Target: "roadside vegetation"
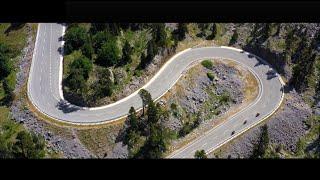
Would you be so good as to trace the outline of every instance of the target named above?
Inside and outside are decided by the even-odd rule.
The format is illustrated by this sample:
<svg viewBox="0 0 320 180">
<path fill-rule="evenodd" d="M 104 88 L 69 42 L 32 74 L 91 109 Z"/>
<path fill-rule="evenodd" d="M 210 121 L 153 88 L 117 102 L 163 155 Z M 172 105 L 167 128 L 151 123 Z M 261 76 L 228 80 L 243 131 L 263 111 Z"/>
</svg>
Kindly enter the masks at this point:
<svg viewBox="0 0 320 180">
<path fill-rule="evenodd" d="M 22 125 L 16 123 L 10 118 L 10 114 L 8 109 L 4 107 L 0 107 L 0 158 L 9 158 L 34 159 L 45 158 L 45 142 L 42 136 L 27 132 Z"/>
<path fill-rule="evenodd" d="M 266 151 L 268 147 L 269 143 L 268 127 L 267 125 L 263 125 L 260 129 L 261 129 L 261 133 L 258 142 L 254 145 L 253 152 L 250 158 L 256 159 L 259 158 L 265 158 L 266 154 Z"/>
<path fill-rule="evenodd" d="M 139 93 L 143 103 L 143 110 L 141 114 L 137 115 L 134 108 L 131 107 L 126 123 L 126 127 L 124 133 L 124 138 L 123 143 L 128 145 L 129 154 L 129 158 L 140 158 L 155 159 L 162 158 L 164 153 L 167 149 L 169 141 L 171 138 L 171 134 L 169 129 L 161 125 L 161 119 L 168 117 L 168 111 L 164 110 L 159 104 L 156 104 L 152 101 L 151 96 L 147 91 L 142 89 Z"/>
<path fill-rule="evenodd" d="M 0 25 L 0 105 L 9 105 L 14 98 L 14 94 L 13 92 L 15 84 L 16 72 L 15 64 L 18 60 L 20 54 L 22 50 L 25 45 L 26 39 L 26 30 L 22 27 L 25 27 L 23 23 L 4 23 Z"/>
<path fill-rule="evenodd" d="M 288 119 L 291 117 L 282 117 L 282 113 L 271 121 L 285 121 L 289 124 L 280 127 L 287 133 L 278 134 L 279 129 L 274 127 L 269 127 L 273 134 L 272 141 L 288 141 L 283 144 L 273 144 L 269 142 L 268 146 L 263 143 L 254 144 L 255 148 L 253 158 L 317 158 L 319 154 L 319 144 L 318 136 L 319 134 L 317 122 L 320 110 L 320 69 L 319 46 L 320 35 L 319 28 L 319 24 L 313 23 L 240 23 L 225 23 L 227 24 L 217 23 L 217 32 L 223 32 L 218 34 L 214 40 L 216 45 L 227 45 L 237 47 L 253 53 L 268 61 L 282 76 L 286 83 L 285 92 L 289 96 L 297 96 L 302 97 L 307 107 L 304 106 L 300 109 L 296 109 L 289 104 L 284 105 L 285 109 L 295 111 L 297 119 Z M 245 145 L 240 146 L 238 141 L 234 146 L 243 147 L 241 156 L 246 156 L 248 151 L 244 149 Z M 301 134 L 300 123 L 305 120 L 305 132 Z M 307 109 L 313 116 L 304 117 L 302 114 L 307 113 Z M 258 142 L 262 142 L 262 139 L 266 139 L 266 134 L 263 138 L 259 136 Z M 290 126 L 296 126 L 299 122 L 299 128 L 293 128 Z M 297 145 L 290 145 L 298 139 Z M 234 156 L 236 153 L 234 149 L 230 148 Z M 262 132 L 266 132 L 265 128 Z M 278 137 L 274 137 L 276 133 Z M 245 138 L 244 142 L 248 141 Z"/>
<path fill-rule="evenodd" d="M 95 106 L 108 103 L 117 100 L 121 91 L 126 91 L 131 92 L 131 88 L 127 88 L 132 82 L 138 80 L 138 78 L 144 75 L 148 65 L 152 63 L 156 55 L 167 50 L 175 48 L 177 41 L 184 40 L 186 31 L 185 25 L 183 25 L 175 31 L 169 29 L 162 23 L 145 24 L 127 23 L 100 23 L 80 24 L 74 23 L 68 25 L 64 38 L 65 42 L 64 51 L 64 78 L 63 82 L 65 97 L 72 103 L 84 106 Z M 115 91 L 119 93 L 115 94 Z"/>
<path fill-rule="evenodd" d="M 213 68 L 213 62 L 210 60 L 205 60 L 200 63 L 205 67 L 210 70 Z"/>
<path fill-rule="evenodd" d="M 315 50 L 318 34 L 310 43 L 308 39 L 303 39 L 305 35 L 289 25 L 281 29 L 281 24 L 275 23 L 267 24 L 263 23 L 249 24 L 251 23 L 237 24 L 209 23 L 178 23 L 176 30 L 165 27 L 163 32 L 161 25 L 149 24 L 131 24 L 127 25 L 119 24 L 70 24 L 67 30 L 74 33 L 84 34 L 84 36 L 75 36 L 80 38 L 82 43 L 77 45 L 64 55 L 64 90 L 71 98 L 83 105 L 93 106 L 110 102 L 117 100 L 116 93 L 120 92 L 137 78 L 144 76 L 149 64 L 153 62 L 156 55 L 161 51 L 162 47 L 176 47 L 180 50 L 200 44 L 204 46 L 212 44 L 234 46 L 254 52 L 260 52 L 257 47 L 267 49 L 263 54 L 284 54 L 285 60 L 273 58 L 266 59 L 277 59 L 277 62 L 271 62 L 281 74 L 285 76 L 290 84 L 302 94 L 306 94 L 305 98 L 311 106 L 316 106 L 319 92 L 319 58 Z M 217 96 L 209 91 L 208 103 L 203 103 L 201 110 L 208 113 L 205 118 L 202 113 L 194 113 L 187 118 L 185 111 L 178 102 L 170 102 L 166 109 L 173 118 L 184 119 L 181 127 L 177 132 L 173 133 L 176 138 L 182 137 L 190 133 L 203 119 L 215 117 L 219 112 L 218 108 L 231 101 L 229 93 L 223 93 Z M 138 131 L 133 131 L 129 133 L 135 143 L 130 143 L 131 154 L 137 154 L 149 137 Z M 255 158 L 271 157 L 279 149 L 272 144 L 256 146 Z M 93 64 L 88 66 L 73 64 L 74 59 L 83 61 L 85 56 Z M 209 70 L 213 68 L 212 63 L 204 60 L 201 64 Z M 82 81 L 85 86 L 72 86 L 72 78 L 75 78 L 74 82 Z M 216 80 L 215 74 L 209 72 L 205 75 L 212 81 Z M 71 28 L 81 26 L 82 30 L 72 30 Z M 286 75 L 287 71 L 292 71 L 292 78 Z M 287 64 L 286 71 L 283 64 Z M 79 71 L 70 69 L 83 69 Z M 211 106 L 219 102 L 217 106 Z M 104 99 L 111 99 L 105 102 Z M 139 120 L 140 115 L 136 115 Z"/>
<path fill-rule="evenodd" d="M 118 100 L 118 94 L 137 81 L 142 82 L 139 78 L 144 77 L 150 65 L 156 61 L 156 56 L 166 49 L 174 48 L 180 51 L 186 48 L 197 46 L 218 45 L 228 45 L 244 49 L 268 60 L 286 80 L 288 92 L 294 89 L 299 93 L 312 108 L 316 108 L 320 98 L 320 61 L 318 49 L 319 32 L 312 33 L 314 38 L 308 36 L 308 29 L 305 25 L 270 23 L 244 23 L 238 24 L 230 23 L 226 24 L 220 23 L 179 23 L 176 28 L 170 28 L 163 24 L 137 24 L 133 23 L 125 24 L 90 24 L 69 24 L 67 30 L 65 38 L 64 71 L 64 93 L 67 99 L 73 103 L 88 106 L 93 106 L 105 104 Z M 215 118 L 220 112 L 219 108 L 233 101 L 229 93 L 223 93 L 218 96 L 210 88 L 207 92 L 209 96 L 199 109 L 204 114 L 195 112 L 191 113 L 186 111 L 179 102 L 168 101 L 166 108 L 159 104 L 149 104 L 147 93 L 143 95 L 144 108 L 142 113 L 135 113 L 134 109 L 130 109 L 130 115 L 126 123 L 124 143 L 128 145 L 129 156 L 133 158 L 160 158 L 168 147 L 170 140 L 184 137 L 192 132 L 205 119 Z M 262 126 L 261 135 L 254 146 L 252 158 L 279 158 L 282 152 L 291 157 L 318 157 L 319 135 L 318 115 L 313 115 L 306 123 L 309 128 L 304 136 L 299 139 L 297 153 L 285 153 L 281 146 L 269 143 L 268 131 L 273 129 Z M 169 130 L 160 122 L 168 117 L 168 113 L 171 120 L 175 118 L 183 121 L 175 131 Z M 208 70 L 214 68 L 213 64 L 206 60 L 200 63 Z M 217 75 L 206 71 L 206 77 L 212 81 L 217 80 Z M 0 99 L 8 95 L 3 89 L 0 85 Z"/>
<path fill-rule="evenodd" d="M 297 149 L 295 153 L 295 156 L 299 158 L 320 158 L 320 116 L 313 115 L 312 117 L 311 117 L 305 122 L 308 127 L 308 130 L 305 136 L 300 138 L 298 142 L 297 143 Z"/>
<path fill-rule="evenodd" d="M 195 153 L 194 158 L 199 159 L 207 159 L 207 156 L 204 150 L 197 150 Z"/>
<path fill-rule="evenodd" d="M 45 142 L 42 136 L 37 135 L 33 133 L 29 133 L 23 126 L 14 122 L 11 117 L 10 107 L 12 102 L 15 98 L 14 90 L 16 82 L 16 65 L 19 60 L 22 50 L 26 44 L 27 35 L 25 25 L 24 23 L 5 23 L 0 25 L 0 158 L 41 158 L 45 157 Z"/>
</svg>

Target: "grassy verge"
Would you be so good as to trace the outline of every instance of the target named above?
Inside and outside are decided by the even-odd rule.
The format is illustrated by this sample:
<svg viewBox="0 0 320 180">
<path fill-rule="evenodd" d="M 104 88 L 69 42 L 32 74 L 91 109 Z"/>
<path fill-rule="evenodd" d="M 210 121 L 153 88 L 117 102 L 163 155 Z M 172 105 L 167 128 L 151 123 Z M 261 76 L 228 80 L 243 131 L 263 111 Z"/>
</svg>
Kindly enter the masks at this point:
<svg viewBox="0 0 320 180">
<path fill-rule="evenodd" d="M 10 136 L 10 141 L 14 141 L 16 136 L 20 131 L 24 130 L 23 126 L 20 125 L 16 123 L 11 120 L 10 111 L 10 109 L 4 106 L 0 106 L 0 131 L 1 133 L 3 129 L 4 130 L 9 131 L 8 135 Z"/>
<path fill-rule="evenodd" d="M 16 74 L 18 71 L 18 62 L 20 61 L 23 48 L 27 45 L 28 31 L 28 26 L 31 27 L 31 32 L 34 38 L 36 37 L 37 27 L 36 23 L 29 24 L 25 24 L 16 28 L 11 27 L 10 23 L 0 24 L 0 42 L 5 44 L 9 46 L 10 50 L 9 56 L 12 62 L 13 62 L 14 68 L 6 78 L 10 89 L 14 89 L 16 84 Z M 6 135 L 11 138 L 8 140 L 14 142 L 18 133 L 23 131 L 27 131 L 23 126 L 19 124 L 14 122 L 11 118 L 10 113 L 10 109 L 5 106 L 0 106 L 0 127 Z M 16 95 L 16 99 L 22 100 L 22 103 L 25 103 L 24 99 L 20 99 L 26 97 L 26 90 L 25 86 L 22 90 L 18 91 Z M 46 149 L 46 157 L 56 157 L 60 156 L 58 153 L 50 151 L 51 150 Z M 0 81 L 0 100 L 5 96 L 2 85 L 2 81 Z M 19 108 L 27 108 L 27 106 L 23 105 Z"/>
<path fill-rule="evenodd" d="M 9 55 L 14 58 L 20 55 L 21 51 L 25 46 L 26 44 L 27 34 L 27 30 L 25 26 L 21 28 L 13 29 L 12 28 L 10 24 L 11 23 L 1 23 L 0 26 L 0 42 L 2 42 L 8 45 L 12 53 L 12 54 Z"/>
<path fill-rule="evenodd" d="M 25 47 L 26 43 L 27 35 L 27 31 L 26 26 L 24 26 L 20 28 L 12 29 L 11 24 L 9 23 L 1 23 L 0 26 L 0 43 L 2 43 L 6 44 L 10 48 L 10 52 L 9 56 L 13 62 L 14 65 L 16 65 L 18 61 L 21 54 L 22 49 Z M 6 78 L 10 89 L 14 89 L 16 81 L 16 76 L 17 68 L 14 68 L 14 69 Z M 0 118 L 1 122 L 6 122 L 10 121 L 9 114 L 9 108 L 5 107 L 6 106 L 1 106 Z M 0 81 L 0 100 L 4 98 L 6 94 L 3 88 L 3 84 L 1 80 Z"/>
<path fill-rule="evenodd" d="M 115 145 L 116 138 L 118 134 L 119 131 L 123 128 L 123 124 L 121 123 L 117 123 L 119 124 L 107 125 L 105 126 L 100 128 L 80 129 L 77 130 L 77 135 L 81 143 L 90 151 L 94 154 L 99 157 L 103 157 L 110 153 Z"/>
<path fill-rule="evenodd" d="M 3 43 L 7 45 L 10 50 L 9 56 L 10 58 L 13 62 L 13 64 L 16 64 L 19 59 L 22 50 L 25 46 L 26 44 L 27 34 L 27 30 L 25 26 L 24 26 L 20 28 L 13 29 L 10 23 L 1 23 L 0 26 L 0 43 Z M 6 79 L 7 79 L 9 87 L 9 89 L 14 89 L 16 80 L 16 68 L 13 69 L 13 70 Z M 0 102 L 6 95 L 6 94 L 3 88 L 3 83 L 0 79 Z"/>
</svg>

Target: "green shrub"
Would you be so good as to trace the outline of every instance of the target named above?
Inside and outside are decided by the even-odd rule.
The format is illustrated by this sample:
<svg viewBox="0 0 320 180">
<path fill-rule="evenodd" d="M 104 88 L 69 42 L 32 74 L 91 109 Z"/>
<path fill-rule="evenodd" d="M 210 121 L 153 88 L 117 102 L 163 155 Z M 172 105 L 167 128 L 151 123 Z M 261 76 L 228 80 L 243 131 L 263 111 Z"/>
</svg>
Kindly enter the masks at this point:
<svg viewBox="0 0 320 180">
<path fill-rule="evenodd" d="M 115 65 L 120 62 L 120 56 L 119 58 L 120 51 L 118 47 L 117 46 L 117 42 L 115 38 L 112 38 L 107 41 L 103 43 L 101 49 L 98 50 L 96 62 L 98 64 L 107 67 Z"/>
<path fill-rule="evenodd" d="M 207 159 L 207 156 L 204 150 L 203 149 L 201 150 L 197 150 L 195 153 L 194 157 L 197 159 Z"/>
<path fill-rule="evenodd" d="M 180 128 L 179 135 L 181 137 L 183 137 L 188 134 L 193 130 L 193 124 L 189 122 L 188 122 L 184 124 L 182 128 L 181 130 Z"/>
<path fill-rule="evenodd" d="M 142 75 L 143 71 L 139 70 L 135 70 L 134 72 L 134 76 L 140 77 Z"/>
<path fill-rule="evenodd" d="M 225 93 L 223 94 L 219 97 L 220 102 L 225 103 L 229 102 L 231 99 L 229 95 Z"/>
<path fill-rule="evenodd" d="M 209 72 L 208 71 L 207 76 L 212 82 L 214 79 L 214 75 L 212 73 Z"/>
<path fill-rule="evenodd" d="M 211 60 L 205 60 L 201 62 L 202 65 L 208 69 L 212 69 L 213 68 L 213 64 Z"/>
<path fill-rule="evenodd" d="M 177 104 L 173 103 L 170 105 L 171 109 L 176 110 L 177 110 Z"/>
<path fill-rule="evenodd" d="M 65 43 L 64 48 L 65 53 L 68 54 L 72 53 L 72 51 L 80 49 L 85 43 L 87 39 L 87 33 L 85 28 L 78 26 L 73 26 L 68 28 L 65 35 L 64 36 Z"/>
<path fill-rule="evenodd" d="M 238 38 L 238 32 L 236 31 L 235 30 L 229 42 L 229 45 L 233 45 L 237 42 Z"/>
</svg>

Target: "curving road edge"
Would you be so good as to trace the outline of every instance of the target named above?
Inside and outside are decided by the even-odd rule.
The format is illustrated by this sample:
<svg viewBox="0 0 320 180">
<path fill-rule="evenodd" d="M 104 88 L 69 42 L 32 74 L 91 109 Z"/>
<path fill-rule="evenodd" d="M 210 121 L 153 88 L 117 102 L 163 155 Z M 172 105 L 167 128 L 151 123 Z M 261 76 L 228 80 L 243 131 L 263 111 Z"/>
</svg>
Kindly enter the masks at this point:
<svg viewBox="0 0 320 180">
<path fill-rule="evenodd" d="M 283 87 L 285 84 L 281 76 L 276 72 L 276 74 L 281 85 L 281 97 L 279 102 L 276 106 L 270 113 L 263 117 L 255 121 L 249 125 L 244 127 L 237 131 L 231 136 L 226 135 L 224 139 L 219 139 L 218 142 L 211 142 L 210 146 L 205 147 L 205 145 L 208 145 L 208 142 L 203 142 L 207 139 L 214 139 L 218 132 L 217 129 L 226 124 L 223 123 L 219 124 L 202 135 L 199 136 L 186 145 L 176 150 L 169 154 L 166 158 L 194 158 L 194 153 L 198 150 L 205 150 L 205 154 L 209 154 L 237 137 L 238 137 L 250 129 L 256 126 L 273 115 L 277 111 L 281 105 L 284 99 L 284 92 Z M 253 56 L 271 67 L 269 63 L 253 54 L 244 51 L 233 47 L 221 46 L 221 48 L 225 48 L 233 50 Z M 250 104 L 245 108 L 228 118 L 230 119 L 235 118 L 238 114 L 257 103 L 256 100 Z M 261 90 L 261 81 L 259 77 L 258 78 L 255 72 L 250 68 L 247 69 L 255 76 L 259 83 L 259 87 Z M 256 99 L 260 99 L 261 97 L 261 92 L 259 89 L 259 93 Z"/>
<path fill-rule="evenodd" d="M 264 60 L 254 55 L 239 49 L 222 46 L 215 47 L 190 48 L 178 53 L 168 60 L 150 81 L 142 87 L 150 92 L 154 100 L 158 100 L 175 84 L 192 63 L 208 58 L 221 58 L 233 60 L 250 70 L 259 82 L 259 93 L 257 98 L 249 105 L 224 122 L 209 131 L 186 146 L 174 152 L 169 156 L 170 158 L 193 157 L 194 152 L 199 149 L 205 149 L 206 153 L 209 153 L 271 116 L 279 107 L 284 97 L 283 87 L 284 83 L 279 74 L 273 69 L 271 65 Z M 33 106 L 40 112 L 51 118 L 64 123 L 76 125 L 96 125 L 116 121 L 127 116 L 128 110 L 132 106 L 139 111 L 142 107 L 141 99 L 138 94 L 138 90 L 126 97 L 114 103 L 104 106 L 91 108 L 75 106 L 69 103 L 63 98 L 62 83 L 63 58 L 60 52 L 64 42 L 61 39 L 65 31 L 65 27 L 61 24 L 45 23 L 39 23 L 38 28 L 34 51 L 28 79 L 28 97 Z M 255 117 L 256 112 L 259 112 L 261 116 Z M 233 135 L 229 136 L 232 131 L 236 131 Z M 249 123 L 243 124 L 244 119 Z"/>
</svg>

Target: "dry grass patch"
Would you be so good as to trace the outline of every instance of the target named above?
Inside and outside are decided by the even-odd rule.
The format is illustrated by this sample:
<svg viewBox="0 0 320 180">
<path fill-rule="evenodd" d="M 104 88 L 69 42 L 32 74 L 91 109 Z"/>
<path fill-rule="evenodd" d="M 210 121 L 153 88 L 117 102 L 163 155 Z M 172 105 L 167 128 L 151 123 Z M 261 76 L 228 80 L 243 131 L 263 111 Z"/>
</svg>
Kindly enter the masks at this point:
<svg viewBox="0 0 320 180">
<path fill-rule="evenodd" d="M 100 128 L 80 129 L 76 130 L 76 133 L 80 141 L 86 148 L 97 156 L 99 157 L 103 157 L 107 154 L 111 153 L 112 150 L 115 145 L 115 142 L 119 132 L 123 127 L 123 123 L 117 123 L 119 124 L 110 125 Z"/>
</svg>

